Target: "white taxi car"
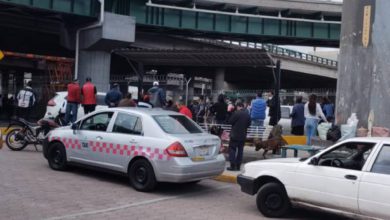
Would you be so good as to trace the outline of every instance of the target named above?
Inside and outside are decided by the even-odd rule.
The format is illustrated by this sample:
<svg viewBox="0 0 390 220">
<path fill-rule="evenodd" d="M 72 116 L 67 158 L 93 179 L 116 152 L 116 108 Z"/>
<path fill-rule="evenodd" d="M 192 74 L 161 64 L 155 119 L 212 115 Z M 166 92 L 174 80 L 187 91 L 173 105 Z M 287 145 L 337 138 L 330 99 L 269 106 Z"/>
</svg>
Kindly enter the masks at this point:
<svg viewBox="0 0 390 220">
<path fill-rule="evenodd" d="M 88 166 L 113 171 L 128 175 L 132 186 L 138 191 L 150 191 L 156 186 L 157 182 L 194 182 L 199 180 L 216 176 L 222 173 L 225 167 L 225 157 L 219 153 L 221 143 L 218 137 L 204 132 L 195 122 L 183 115 L 175 112 L 158 109 L 134 108 L 111 108 L 97 111 L 83 117 L 71 126 L 59 128 L 50 132 L 44 144 L 43 152 L 48 161 L 50 167 L 55 170 L 65 170 L 69 164 Z"/>
<path fill-rule="evenodd" d="M 242 191 L 251 195 L 257 194 L 257 207 L 262 214 L 268 217 L 280 217 L 286 215 L 291 205 L 305 206 L 346 215 L 355 218 L 390 219 L 390 138 L 352 138 L 337 144 L 307 159 L 292 158 L 264 160 L 249 163 L 245 165 L 245 172 L 237 178 Z"/>
</svg>

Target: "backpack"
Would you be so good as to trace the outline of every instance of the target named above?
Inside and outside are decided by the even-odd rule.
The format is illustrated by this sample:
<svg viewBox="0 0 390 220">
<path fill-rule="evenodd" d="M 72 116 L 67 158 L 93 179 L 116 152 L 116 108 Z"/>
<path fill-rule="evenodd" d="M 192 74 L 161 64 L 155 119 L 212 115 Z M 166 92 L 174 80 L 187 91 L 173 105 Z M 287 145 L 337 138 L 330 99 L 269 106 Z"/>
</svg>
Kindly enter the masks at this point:
<svg viewBox="0 0 390 220">
<path fill-rule="evenodd" d="M 333 125 L 328 131 L 326 137 L 327 135 L 327 140 L 329 140 L 333 142 L 337 142 L 341 137 L 341 131 L 339 126 Z"/>
</svg>

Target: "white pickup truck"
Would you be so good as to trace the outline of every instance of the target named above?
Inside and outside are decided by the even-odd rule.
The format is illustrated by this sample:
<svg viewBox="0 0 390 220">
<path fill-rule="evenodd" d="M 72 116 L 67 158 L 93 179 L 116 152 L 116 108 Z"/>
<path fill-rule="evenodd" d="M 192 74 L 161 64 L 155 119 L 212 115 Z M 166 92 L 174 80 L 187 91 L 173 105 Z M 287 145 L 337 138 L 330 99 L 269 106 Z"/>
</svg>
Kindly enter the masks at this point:
<svg viewBox="0 0 390 220">
<path fill-rule="evenodd" d="M 334 145 L 309 158 L 296 158 L 274 159 L 257 161 L 246 164 L 244 173 L 238 176 L 237 180 L 243 192 L 253 195 L 257 194 L 256 204 L 259 210 L 266 217 L 281 217 L 287 215 L 291 207 L 298 206 L 324 210 L 355 218 L 390 219 L 390 138 L 352 138 Z"/>
</svg>

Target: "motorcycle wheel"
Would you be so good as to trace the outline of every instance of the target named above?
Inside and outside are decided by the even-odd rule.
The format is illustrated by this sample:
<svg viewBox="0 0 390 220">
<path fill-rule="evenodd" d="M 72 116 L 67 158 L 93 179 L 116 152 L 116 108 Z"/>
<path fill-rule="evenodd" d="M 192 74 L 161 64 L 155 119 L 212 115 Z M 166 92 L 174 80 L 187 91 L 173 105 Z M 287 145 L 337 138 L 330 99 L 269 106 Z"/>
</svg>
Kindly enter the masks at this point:
<svg viewBox="0 0 390 220">
<path fill-rule="evenodd" d="M 19 128 L 15 128 L 11 130 L 10 130 L 7 135 L 6 138 L 6 144 L 8 148 L 14 151 L 20 151 L 24 149 L 27 145 L 28 144 L 26 140 L 16 140 L 16 135 L 23 129 Z M 24 133 L 23 136 L 25 136 Z"/>
</svg>

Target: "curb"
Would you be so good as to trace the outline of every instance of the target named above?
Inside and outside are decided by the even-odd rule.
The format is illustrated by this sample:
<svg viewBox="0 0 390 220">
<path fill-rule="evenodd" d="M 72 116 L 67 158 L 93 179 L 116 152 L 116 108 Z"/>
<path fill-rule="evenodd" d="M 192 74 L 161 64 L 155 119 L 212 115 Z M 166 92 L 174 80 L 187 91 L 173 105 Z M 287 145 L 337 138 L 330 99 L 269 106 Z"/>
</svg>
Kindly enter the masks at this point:
<svg viewBox="0 0 390 220">
<path fill-rule="evenodd" d="M 237 177 L 236 175 L 228 174 L 224 172 L 225 173 L 223 173 L 220 175 L 214 178 L 214 180 L 223 182 L 232 183 L 237 183 Z"/>
</svg>

